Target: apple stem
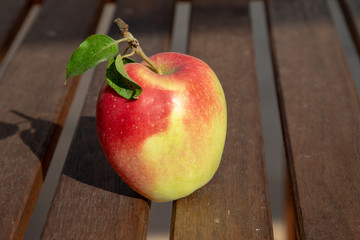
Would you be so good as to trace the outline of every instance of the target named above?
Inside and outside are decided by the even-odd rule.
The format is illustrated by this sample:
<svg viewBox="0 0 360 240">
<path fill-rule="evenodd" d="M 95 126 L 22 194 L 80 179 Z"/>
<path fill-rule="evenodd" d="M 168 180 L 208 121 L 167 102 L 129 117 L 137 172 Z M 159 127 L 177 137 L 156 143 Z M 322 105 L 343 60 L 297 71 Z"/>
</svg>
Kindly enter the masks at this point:
<svg viewBox="0 0 360 240">
<path fill-rule="evenodd" d="M 129 56 L 134 53 L 138 54 L 145 62 L 149 64 L 150 69 L 159 74 L 161 74 L 161 71 L 159 67 L 149 58 L 146 55 L 141 48 L 138 40 L 135 38 L 133 36 L 129 31 L 129 27 L 128 26 L 122 19 L 118 18 L 114 21 L 124 38 L 132 49 L 132 52 L 125 56 Z"/>
</svg>

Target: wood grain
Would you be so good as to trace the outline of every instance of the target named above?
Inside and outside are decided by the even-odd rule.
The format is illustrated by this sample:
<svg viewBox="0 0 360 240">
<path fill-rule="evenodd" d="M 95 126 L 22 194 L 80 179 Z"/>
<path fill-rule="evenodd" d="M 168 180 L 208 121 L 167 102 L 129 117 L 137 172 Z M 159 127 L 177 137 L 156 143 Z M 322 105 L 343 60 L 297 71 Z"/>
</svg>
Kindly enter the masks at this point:
<svg viewBox="0 0 360 240">
<path fill-rule="evenodd" d="M 343 52 L 325 1 L 279 0 L 268 0 L 268 6 L 274 56 L 286 146 L 289 167 L 291 175 L 291 183 L 293 187 L 300 239 L 357 239 L 360 235 L 359 215 L 360 203 L 360 141 L 360 105 L 354 82 L 349 71 Z"/>
<path fill-rule="evenodd" d="M 75 3 L 70 0 L 59 1 L 55 0 L 48 0 L 43 5 L 40 14 L 9 64 L 0 81 L 0 140 L 1 144 L 0 153 L 0 239 L 21 239 L 25 231 L 55 145 L 76 85 L 76 81 L 66 87 L 63 86 L 65 75 L 65 68 L 72 51 L 85 36 L 90 33 L 96 23 L 101 0 L 82 0 Z M 88 10 L 82 9 L 85 4 Z"/>
<path fill-rule="evenodd" d="M 42 239 L 146 239 L 150 208 L 150 202 L 131 190 L 114 171 L 107 161 L 102 151 L 97 137 L 95 119 L 95 112 L 97 95 L 105 79 L 105 70 L 106 64 L 102 64 L 96 70 L 78 125 L 61 177 L 59 185 L 42 235 Z M 118 6 L 114 19 L 120 17 L 128 24 L 133 35 L 139 40 L 144 51 L 149 55 L 167 50 L 169 45 L 169 34 L 171 26 L 171 16 L 173 5 L 172 1 L 162 0 L 152 0 L 140 3 L 133 1 L 118 1 Z M 121 38 L 119 31 L 114 24 L 109 34 L 116 39 Z"/>
<path fill-rule="evenodd" d="M 13 0 L 11 1 L 0 1 L 0 64 L 3 59 L 10 45 L 31 7 L 32 0 Z"/>
<path fill-rule="evenodd" d="M 174 202 L 172 222 L 171 239 L 273 239 L 269 199 L 265 169 L 263 142 L 261 128 L 261 121 L 257 83 L 255 71 L 254 54 L 250 25 L 248 1 L 223 1 L 193 0 L 192 10 L 189 53 L 207 62 L 217 75 L 224 89 L 228 110 L 228 125 L 226 143 L 221 164 L 213 179 L 205 186 L 188 197 Z"/>
</svg>

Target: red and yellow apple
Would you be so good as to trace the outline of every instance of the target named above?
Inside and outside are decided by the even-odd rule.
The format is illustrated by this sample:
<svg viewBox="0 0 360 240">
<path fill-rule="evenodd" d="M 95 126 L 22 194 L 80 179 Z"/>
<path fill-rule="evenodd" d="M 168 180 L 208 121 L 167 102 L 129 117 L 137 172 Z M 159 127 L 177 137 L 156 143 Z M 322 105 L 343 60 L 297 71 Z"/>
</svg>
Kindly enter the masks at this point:
<svg viewBox="0 0 360 240">
<path fill-rule="evenodd" d="M 151 200 L 159 202 L 171 201 L 187 196 L 210 181 L 219 166 L 223 151 L 225 140 L 227 124 L 227 118 L 225 97 L 220 82 L 209 66 L 199 59 L 183 54 L 166 52 L 154 55 L 150 59 L 161 69 L 161 74 L 154 73 L 143 63 L 134 63 L 126 64 L 125 68 L 128 75 L 144 89 L 138 100 L 127 100 L 116 93 L 109 85 L 105 84 L 99 93 L 96 112 L 96 121 L 99 140 L 106 157 L 113 168 L 132 189 Z"/>
</svg>

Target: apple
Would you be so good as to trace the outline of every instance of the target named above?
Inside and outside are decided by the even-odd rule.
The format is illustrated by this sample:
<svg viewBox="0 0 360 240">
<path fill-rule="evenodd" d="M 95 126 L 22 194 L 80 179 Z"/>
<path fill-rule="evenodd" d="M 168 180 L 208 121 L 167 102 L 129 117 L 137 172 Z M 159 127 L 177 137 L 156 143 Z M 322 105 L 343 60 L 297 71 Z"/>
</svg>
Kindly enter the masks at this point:
<svg viewBox="0 0 360 240">
<path fill-rule="evenodd" d="M 196 58 L 188 55 L 177 53 L 160 53 L 148 58 L 141 48 L 139 42 L 129 31 L 129 27 L 122 19 L 118 18 L 113 22 L 118 26 L 123 38 L 115 40 L 104 34 L 94 34 L 85 39 L 73 53 L 67 65 L 66 72 L 66 79 L 81 74 L 103 62 L 109 61 L 106 73 L 106 82 L 99 92 L 96 110 L 96 125 L 100 144 L 109 162 L 115 170 L 131 188 L 151 200 L 161 202 L 170 201 L 185 197 L 209 182 L 214 175 L 219 166 L 225 142 L 227 124 L 226 101 L 221 85 L 215 74 L 207 64 Z M 144 61 L 140 63 L 129 63 L 134 61 L 128 58 L 134 54 L 139 55 Z M 129 45 L 120 56 L 118 44 L 126 41 Z"/>
<path fill-rule="evenodd" d="M 223 151 L 225 141 L 227 125 L 227 114 L 225 97 L 220 83 L 216 75 L 208 65 L 197 58 L 179 53 L 166 52 L 153 55 L 150 59 L 161 69 L 161 75 L 149 69 L 145 62 L 125 64 L 125 69 L 128 75 L 144 89 L 142 93 L 137 100 L 129 100 L 120 96 L 106 82 L 99 92 L 96 109 L 96 124 L 99 140 L 106 157 L 113 168 L 128 185 L 134 190 L 152 201 L 163 202 L 175 200 L 187 196 L 209 182 L 214 175 L 219 166 Z"/>
</svg>

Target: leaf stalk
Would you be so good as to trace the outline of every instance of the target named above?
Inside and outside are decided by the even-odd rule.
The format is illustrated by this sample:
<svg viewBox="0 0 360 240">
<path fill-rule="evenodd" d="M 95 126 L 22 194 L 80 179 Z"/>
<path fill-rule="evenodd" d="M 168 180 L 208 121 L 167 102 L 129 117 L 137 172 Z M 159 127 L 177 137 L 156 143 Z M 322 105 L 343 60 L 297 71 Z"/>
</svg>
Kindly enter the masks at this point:
<svg viewBox="0 0 360 240">
<path fill-rule="evenodd" d="M 148 57 L 146 55 L 140 46 L 139 41 L 129 32 L 129 28 L 127 24 L 120 18 L 118 18 L 113 22 L 116 24 L 124 38 L 123 39 L 128 42 L 130 48 L 131 47 L 132 48 L 132 52 L 126 56 L 132 55 L 135 53 L 137 54 L 149 65 L 150 69 L 159 74 L 162 74 L 160 68 Z"/>
</svg>

